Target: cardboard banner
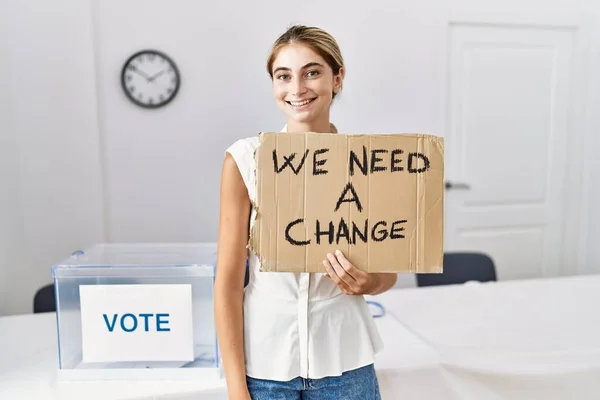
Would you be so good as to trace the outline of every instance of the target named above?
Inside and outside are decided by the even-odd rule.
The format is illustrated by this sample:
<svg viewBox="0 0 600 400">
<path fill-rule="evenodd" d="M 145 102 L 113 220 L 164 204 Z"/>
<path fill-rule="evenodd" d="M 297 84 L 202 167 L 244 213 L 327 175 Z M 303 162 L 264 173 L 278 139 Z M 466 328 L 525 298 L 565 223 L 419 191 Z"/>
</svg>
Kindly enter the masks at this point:
<svg viewBox="0 0 600 400">
<path fill-rule="evenodd" d="M 259 257 L 264 271 L 295 272 L 325 272 L 322 263 L 328 253 L 339 248 L 358 269 L 370 272 L 442 273 L 443 254 L 444 162 L 443 138 L 422 134 L 384 134 L 360 135 L 308 133 L 261 133 L 259 146 L 255 155 L 257 166 L 257 218 L 252 228 L 249 246 Z"/>
</svg>

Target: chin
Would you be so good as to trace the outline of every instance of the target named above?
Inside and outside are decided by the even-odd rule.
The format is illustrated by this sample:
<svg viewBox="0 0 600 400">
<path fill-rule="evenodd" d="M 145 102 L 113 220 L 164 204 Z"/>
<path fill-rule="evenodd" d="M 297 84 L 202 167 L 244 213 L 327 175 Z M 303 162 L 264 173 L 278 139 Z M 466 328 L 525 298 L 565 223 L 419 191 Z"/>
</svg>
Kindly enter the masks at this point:
<svg viewBox="0 0 600 400">
<path fill-rule="evenodd" d="M 302 112 L 296 112 L 288 110 L 287 115 L 288 117 L 296 122 L 301 123 L 308 124 L 315 121 L 319 119 L 319 117 L 324 113 L 320 110 L 309 110 Z"/>
<path fill-rule="evenodd" d="M 288 116 L 298 123 L 302 123 L 307 124 L 313 122 L 315 118 L 314 117 L 313 115 L 304 115 L 292 114 Z"/>
</svg>

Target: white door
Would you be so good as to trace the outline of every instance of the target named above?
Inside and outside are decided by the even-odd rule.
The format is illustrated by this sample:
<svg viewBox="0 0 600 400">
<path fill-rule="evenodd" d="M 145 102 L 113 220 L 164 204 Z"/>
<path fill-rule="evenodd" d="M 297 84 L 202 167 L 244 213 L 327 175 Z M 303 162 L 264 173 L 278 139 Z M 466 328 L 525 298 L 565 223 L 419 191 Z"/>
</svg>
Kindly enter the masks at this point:
<svg viewBox="0 0 600 400">
<path fill-rule="evenodd" d="M 574 30 L 566 28 L 473 24 L 451 24 L 449 28 L 448 91 L 448 130 L 446 134 L 446 250 L 484 251 L 495 260 L 499 280 L 557 275 L 561 267 L 563 236 L 564 194 L 569 188 L 565 173 L 569 157 L 569 136 L 568 125 L 572 71 Z"/>
</svg>

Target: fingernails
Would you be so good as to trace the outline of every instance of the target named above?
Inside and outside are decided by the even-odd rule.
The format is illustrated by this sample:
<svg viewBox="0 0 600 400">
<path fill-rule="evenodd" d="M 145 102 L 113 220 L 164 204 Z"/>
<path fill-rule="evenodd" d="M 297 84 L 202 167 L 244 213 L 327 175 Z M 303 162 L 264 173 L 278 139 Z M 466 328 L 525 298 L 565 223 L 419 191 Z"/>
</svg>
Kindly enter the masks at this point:
<svg viewBox="0 0 600 400">
<path fill-rule="evenodd" d="M 342 253 L 339 249 L 335 251 L 336 255 L 342 255 Z"/>
</svg>

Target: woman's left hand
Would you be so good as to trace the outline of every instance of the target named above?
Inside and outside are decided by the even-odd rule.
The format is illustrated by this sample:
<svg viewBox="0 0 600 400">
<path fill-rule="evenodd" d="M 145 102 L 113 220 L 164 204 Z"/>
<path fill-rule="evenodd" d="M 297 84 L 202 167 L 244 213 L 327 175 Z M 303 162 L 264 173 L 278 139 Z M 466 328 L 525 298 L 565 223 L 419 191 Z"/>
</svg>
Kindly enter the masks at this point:
<svg viewBox="0 0 600 400">
<path fill-rule="evenodd" d="M 326 258 L 323 262 L 326 271 L 325 275 L 329 277 L 340 288 L 343 293 L 351 295 L 360 295 L 371 294 L 377 285 L 377 279 L 375 275 L 367 273 L 358 269 L 349 261 L 345 257 L 341 251 L 337 250 L 334 254 L 328 253 Z"/>
</svg>

